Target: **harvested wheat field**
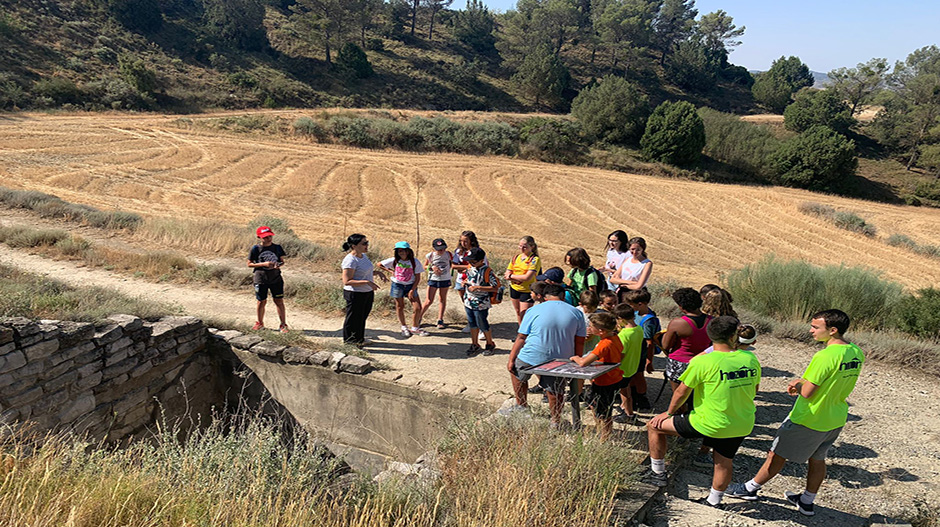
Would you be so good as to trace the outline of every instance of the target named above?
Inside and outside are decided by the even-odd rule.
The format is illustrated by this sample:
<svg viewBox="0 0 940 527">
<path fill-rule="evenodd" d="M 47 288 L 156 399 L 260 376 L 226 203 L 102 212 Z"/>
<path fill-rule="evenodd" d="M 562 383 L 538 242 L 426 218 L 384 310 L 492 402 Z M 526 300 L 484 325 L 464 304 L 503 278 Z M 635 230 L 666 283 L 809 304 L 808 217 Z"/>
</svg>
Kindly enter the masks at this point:
<svg viewBox="0 0 940 527">
<path fill-rule="evenodd" d="M 175 124 L 177 117 L 115 114 L 53 115 L 26 114 L 0 117 L 0 175 L 5 186 L 53 193 L 74 202 L 159 216 L 217 219 L 242 224 L 263 213 L 287 218 L 300 236 L 338 247 L 345 233 L 366 232 L 387 248 L 397 239 L 415 240 L 415 206 L 420 219 L 422 255 L 434 237 L 442 236 L 453 244 L 462 229 L 474 229 L 487 250 L 509 257 L 520 235 L 534 235 L 548 264 L 557 265 L 566 249 L 583 245 L 594 255 L 601 255 L 608 232 L 619 227 L 646 238 L 655 266 L 653 280 L 671 278 L 694 285 L 717 280 L 722 273 L 772 253 L 786 259 L 799 258 L 820 264 L 862 265 L 882 270 L 885 276 L 914 289 L 940 284 L 940 265 L 937 260 L 888 246 L 883 239 L 897 232 L 924 244 L 940 245 L 940 210 L 890 205 L 826 196 L 793 189 L 710 184 L 493 157 L 377 151 L 184 129 Z M 879 229 L 876 240 L 839 229 L 821 219 L 799 213 L 797 207 L 805 201 L 821 202 L 858 213 Z"/>
</svg>

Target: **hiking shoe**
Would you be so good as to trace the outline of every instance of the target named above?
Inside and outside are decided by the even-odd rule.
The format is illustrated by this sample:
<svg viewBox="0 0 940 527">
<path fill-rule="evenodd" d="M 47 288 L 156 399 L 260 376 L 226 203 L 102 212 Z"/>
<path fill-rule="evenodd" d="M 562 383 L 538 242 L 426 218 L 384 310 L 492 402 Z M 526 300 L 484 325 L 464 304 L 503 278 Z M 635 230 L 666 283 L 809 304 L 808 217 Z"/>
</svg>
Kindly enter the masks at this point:
<svg viewBox="0 0 940 527">
<path fill-rule="evenodd" d="M 482 348 L 478 345 L 476 344 L 472 344 L 466 351 L 466 356 L 471 357 L 481 352 Z"/>
<path fill-rule="evenodd" d="M 422 336 L 423 337 L 431 335 L 426 331 L 420 328 L 412 328 L 410 331 L 412 335 Z"/>
<path fill-rule="evenodd" d="M 621 424 L 625 424 L 634 425 L 638 424 L 638 418 L 635 414 L 633 415 L 628 415 L 624 413 L 621 413 L 613 417 L 613 422 Z"/>
<path fill-rule="evenodd" d="M 286 324 L 280 324 L 279 328 L 279 332 L 282 333 L 287 333 L 290 331 L 288 325 Z"/>
<path fill-rule="evenodd" d="M 648 484 L 659 487 L 664 487 L 668 485 L 668 472 L 658 473 L 654 472 L 651 468 L 647 468 L 641 477 L 641 481 Z"/>
<path fill-rule="evenodd" d="M 704 506 L 721 510 L 725 510 L 725 505 L 721 503 L 716 504 L 712 504 L 707 501 L 707 496 L 695 500 L 693 502 Z"/>
<path fill-rule="evenodd" d="M 469 325 L 469 324 L 462 328 L 461 331 L 463 333 L 470 333 L 471 329 Z"/>
<path fill-rule="evenodd" d="M 802 493 L 794 493 L 790 491 L 786 491 L 784 496 L 787 501 L 795 505 L 800 513 L 805 516 L 815 516 L 814 504 L 804 504 L 801 499 Z"/>
<path fill-rule="evenodd" d="M 408 328 L 404 327 L 402 327 L 401 330 L 401 335 L 404 337 L 410 337 L 411 335 L 411 333 Z"/>
<path fill-rule="evenodd" d="M 539 394 L 544 392 L 544 388 L 537 384 L 533 386 L 528 388 L 528 393 L 533 394 Z"/>
<path fill-rule="evenodd" d="M 498 410 L 497 414 L 508 417 L 515 415 L 530 415 L 530 410 L 527 406 L 523 406 L 514 404 L 512 406 Z"/>
<path fill-rule="evenodd" d="M 261 322 L 255 322 L 252 328 L 253 331 L 257 331 L 265 329 L 263 323 Z"/>
<path fill-rule="evenodd" d="M 725 492 L 725 495 L 734 497 L 748 501 L 758 501 L 758 490 L 748 491 L 745 484 L 741 483 L 731 483 Z"/>
<path fill-rule="evenodd" d="M 436 327 L 439 329 L 446 329 L 446 325 L 445 325 L 443 320 L 441 319 L 440 318 L 437 322 Z"/>
<path fill-rule="evenodd" d="M 486 344 L 483 353 L 484 356 L 491 356 L 495 354 L 496 354 L 496 347 L 495 343 L 491 344 Z"/>
<path fill-rule="evenodd" d="M 701 468 L 710 469 L 714 467 L 714 462 L 712 453 L 699 453 L 694 456 L 692 463 L 695 467 Z"/>
</svg>

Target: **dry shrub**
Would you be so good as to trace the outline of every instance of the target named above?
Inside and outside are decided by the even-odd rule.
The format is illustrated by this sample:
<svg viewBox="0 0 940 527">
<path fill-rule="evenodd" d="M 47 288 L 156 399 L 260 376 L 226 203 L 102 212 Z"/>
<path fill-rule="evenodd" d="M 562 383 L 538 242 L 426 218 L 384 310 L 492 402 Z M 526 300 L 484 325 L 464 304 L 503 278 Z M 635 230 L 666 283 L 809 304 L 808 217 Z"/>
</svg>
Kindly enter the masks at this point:
<svg viewBox="0 0 940 527">
<path fill-rule="evenodd" d="M 57 229 L 37 229 L 25 226 L 16 225 L 0 227 L 0 242 L 5 243 L 11 247 L 16 248 L 25 248 L 54 246 L 59 242 L 69 238 L 69 234 L 65 231 Z"/>
<path fill-rule="evenodd" d="M 153 242 L 165 247 L 171 247 L 177 249 L 193 249 L 202 253 L 208 253 L 222 255 L 247 255 L 247 251 L 252 242 L 253 236 L 244 229 L 231 224 L 224 223 L 210 219 L 201 219 L 183 220 L 172 218 L 151 218 L 144 222 L 135 232 L 135 236 L 146 241 Z"/>
</svg>

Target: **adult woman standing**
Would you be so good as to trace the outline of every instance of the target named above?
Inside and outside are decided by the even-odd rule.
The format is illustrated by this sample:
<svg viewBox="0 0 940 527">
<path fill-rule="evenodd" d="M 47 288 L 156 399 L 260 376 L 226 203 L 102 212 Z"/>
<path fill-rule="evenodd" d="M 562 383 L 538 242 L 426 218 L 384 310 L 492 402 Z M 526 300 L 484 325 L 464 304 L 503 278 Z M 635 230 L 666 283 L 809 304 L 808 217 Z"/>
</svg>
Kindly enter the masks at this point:
<svg viewBox="0 0 940 527">
<path fill-rule="evenodd" d="M 519 241 L 518 247 L 521 252 L 513 258 L 504 275 L 505 280 L 510 281 L 510 298 L 517 316 L 517 323 L 521 324 L 525 311 L 534 305 L 530 287 L 536 280 L 536 276 L 541 274 L 541 263 L 536 242 L 532 236 L 524 236 Z"/>
<path fill-rule="evenodd" d="M 618 299 L 625 290 L 639 290 L 646 286 L 651 273 L 653 264 L 649 259 L 646 253 L 647 244 L 643 238 L 639 237 L 635 237 L 629 240 L 629 246 L 631 257 L 623 262 L 611 278 L 611 283 L 618 287 Z"/>
<path fill-rule="evenodd" d="M 387 281 L 387 277 L 381 271 L 375 270 L 373 264 L 367 255 L 369 243 L 365 235 L 356 233 L 349 236 L 343 246 L 343 250 L 348 252 L 342 262 L 342 278 L 346 311 L 343 329 L 343 342 L 361 346 L 365 343 L 365 326 L 366 320 L 371 311 L 374 299 L 374 291 L 380 287 L 373 281 L 376 274 L 383 281 Z"/>
<path fill-rule="evenodd" d="M 615 291 L 618 287 L 611 283 L 610 280 L 619 267 L 628 259 L 632 256 L 629 247 L 629 239 L 624 230 L 616 230 L 608 235 L 608 239 L 605 266 L 602 270 L 608 281 L 608 289 Z"/>
</svg>

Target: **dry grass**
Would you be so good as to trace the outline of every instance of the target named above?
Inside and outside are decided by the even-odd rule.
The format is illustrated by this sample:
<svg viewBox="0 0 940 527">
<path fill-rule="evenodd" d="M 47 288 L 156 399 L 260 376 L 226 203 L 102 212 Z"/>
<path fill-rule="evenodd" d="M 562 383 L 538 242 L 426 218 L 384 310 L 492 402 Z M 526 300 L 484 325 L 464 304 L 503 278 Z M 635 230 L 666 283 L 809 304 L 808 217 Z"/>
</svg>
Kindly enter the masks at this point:
<svg viewBox="0 0 940 527">
<path fill-rule="evenodd" d="M 179 129 L 160 116 L 62 116 L 27 116 L 0 130 L 0 174 L 19 187 L 54 193 L 64 199 L 97 207 L 179 219 L 241 225 L 265 212 L 288 220 L 299 236 L 335 249 L 348 234 L 360 231 L 387 248 L 400 239 L 416 242 L 414 210 L 416 196 L 422 232 L 418 255 L 428 252 L 431 239 L 442 236 L 454 247 L 461 229 L 476 230 L 483 247 L 494 256 L 511 257 L 519 237 L 528 233 L 536 238 L 547 266 L 560 264 L 566 250 L 582 245 L 600 260 L 606 234 L 618 227 L 647 239 L 654 268 L 653 282 L 669 277 L 693 285 L 718 281 L 722 272 L 756 261 L 771 251 L 783 259 L 803 259 L 818 265 L 848 263 L 880 269 L 886 277 L 914 289 L 940 284 L 940 269 L 932 258 L 873 243 L 863 235 L 846 232 L 819 218 L 799 214 L 798 205 L 805 201 L 820 201 L 835 208 L 860 211 L 883 232 L 902 232 L 926 245 L 940 245 L 940 210 L 892 205 L 829 197 L 794 189 L 718 185 L 492 157 L 385 152 Z M 637 189 L 638 195 L 625 201 L 626 189 Z M 372 259 L 389 255 L 372 253 Z"/>
</svg>

